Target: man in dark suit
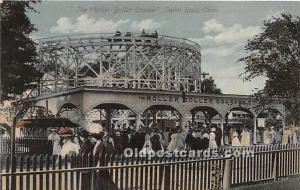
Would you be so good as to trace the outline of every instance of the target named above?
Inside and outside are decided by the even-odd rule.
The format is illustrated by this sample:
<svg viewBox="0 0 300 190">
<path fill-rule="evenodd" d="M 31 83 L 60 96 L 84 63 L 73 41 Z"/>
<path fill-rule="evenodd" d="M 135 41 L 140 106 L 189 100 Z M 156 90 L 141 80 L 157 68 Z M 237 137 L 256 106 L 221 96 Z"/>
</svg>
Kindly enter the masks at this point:
<svg viewBox="0 0 300 190">
<path fill-rule="evenodd" d="M 91 142 L 89 134 L 86 130 L 82 129 L 84 130 L 79 131 L 79 133 L 80 137 L 83 142 L 79 151 L 79 156 L 81 159 L 80 166 L 83 167 L 92 167 L 93 165 L 93 157 L 94 143 Z M 82 189 L 91 189 L 91 184 L 92 172 L 86 171 L 82 172 L 81 173 L 81 185 Z"/>
<path fill-rule="evenodd" d="M 215 130 L 216 138 L 215 139 L 218 147 L 222 146 L 221 145 L 222 137 L 222 130 L 219 126 L 217 127 L 216 128 L 216 132 Z"/>
</svg>

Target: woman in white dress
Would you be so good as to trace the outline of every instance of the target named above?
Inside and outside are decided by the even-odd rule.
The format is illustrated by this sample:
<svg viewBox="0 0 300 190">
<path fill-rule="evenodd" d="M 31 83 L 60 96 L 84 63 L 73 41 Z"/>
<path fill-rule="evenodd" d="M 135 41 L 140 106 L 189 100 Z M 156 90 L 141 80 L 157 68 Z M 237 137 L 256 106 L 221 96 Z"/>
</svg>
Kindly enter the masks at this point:
<svg viewBox="0 0 300 190">
<path fill-rule="evenodd" d="M 53 150 L 52 154 L 57 156 L 60 155 L 61 151 L 60 140 L 61 139 L 59 135 L 57 134 L 57 130 L 55 129 L 53 129 L 51 134 L 48 136 L 48 140 L 51 141 L 52 141 L 53 149 Z"/>
<path fill-rule="evenodd" d="M 229 131 L 225 130 L 224 131 L 224 145 L 229 145 Z"/>
<path fill-rule="evenodd" d="M 209 148 L 213 149 L 217 148 L 217 144 L 215 138 L 216 138 L 216 134 L 215 133 L 216 129 L 214 128 L 212 128 L 210 133 L 209 134 Z"/>
<path fill-rule="evenodd" d="M 176 146 L 177 150 L 179 150 L 179 151 L 184 149 L 185 143 L 185 139 L 183 134 L 180 130 L 177 135 L 177 139 Z"/>
<path fill-rule="evenodd" d="M 80 142 L 79 144 L 80 140 L 79 142 L 79 137 L 76 135 L 73 140 L 73 141 L 77 146 L 79 150 L 80 148 Z"/>
<path fill-rule="evenodd" d="M 10 136 L 7 131 L 4 131 L 4 134 L 0 137 L 5 140 L 10 140 Z"/>
<path fill-rule="evenodd" d="M 275 144 L 276 142 L 276 131 L 275 131 L 273 126 L 272 125 L 270 132 L 270 144 Z"/>
<path fill-rule="evenodd" d="M 177 141 L 177 133 L 173 133 L 171 136 L 171 140 L 167 148 L 168 151 L 172 152 L 176 149 Z"/>
<path fill-rule="evenodd" d="M 297 134 L 295 130 L 293 130 L 292 135 L 292 143 L 296 144 L 298 141 Z"/>
<path fill-rule="evenodd" d="M 151 152 L 153 151 L 152 146 L 151 140 L 151 136 L 148 132 L 147 134 L 146 132 L 144 145 L 141 151 L 143 153 L 148 154 L 146 153 Z"/>
<path fill-rule="evenodd" d="M 256 133 L 256 137 L 257 141 L 256 139 L 257 143 L 261 143 L 262 142 L 261 138 L 262 140 L 261 135 L 261 134 L 260 130 L 257 130 Z"/>
<path fill-rule="evenodd" d="M 244 129 L 241 135 L 241 146 L 250 146 L 250 135 L 249 131 L 248 131 Z"/>
<path fill-rule="evenodd" d="M 267 145 L 271 143 L 271 137 L 269 129 L 266 129 L 263 133 L 263 143 Z"/>
<path fill-rule="evenodd" d="M 289 133 L 289 128 L 286 128 L 283 132 L 282 140 L 282 144 L 288 144 L 289 142 L 289 137 L 290 131 Z"/>
<path fill-rule="evenodd" d="M 276 144 L 281 143 L 282 139 L 282 136 L 280 128 L 279 130 L 276 130 L 275 133 L 275 138 Z"/>
<path fill-rule="evenodd" d="M 72 136 L 66 136 L 64 140 L 64 145 L 62 147 L 61 152 L 60 154 L 62 158 L 65 158 L 66 155 L 72 156 L 73 155 L 78 155 L 79 153 L 79 149 L 77 145 L 77 144 L 72 142 Z"/>
<path fill-rule="evenodd" d="M 240 140 L 239 140 L 238 136 L 239 136 L 237 132 L 235 130 L 233 133 L 232 146 L 241 146 Z"/>
</svg>

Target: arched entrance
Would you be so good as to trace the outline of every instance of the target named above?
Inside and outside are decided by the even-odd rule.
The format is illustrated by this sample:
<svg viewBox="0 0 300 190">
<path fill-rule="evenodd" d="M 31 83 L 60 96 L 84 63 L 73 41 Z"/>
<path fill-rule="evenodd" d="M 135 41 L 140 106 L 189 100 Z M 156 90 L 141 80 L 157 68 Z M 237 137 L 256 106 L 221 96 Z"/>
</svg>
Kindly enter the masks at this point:
<svg viewBox="0 0 300 190">
<path fill-rule="evenodd" d="M 239 107 L 237 108 L 233 108 L 228 111 L 225 118 L 226 126 L 228 127 L 232 127 L 238 130 L 238 131 L 243 129 L 244 128 L 250 129 L 253 130 L 253 122 L 252 122 L 254 117 L 252 112 L 249 109 L 245 108 Z"/>
<path fill-rule="evenodd" d="M 249 109 L 242 107 L 236 107 L 231 109 L 227 112 L 225 116 L 225 120 L 224 135 L 228 140 L 229 141 L 224 144 L 229 143 L 227 144 L 231 145 L 233 137 L 233 133 L 237 131 L 239 140 L 241 140 L 241 135 L 243 131 L 246 131 L 251 134 L 252 138 L 248 144 L 247 145 L 250 143 L 256 144 L 257 143 L 255 133 L 257 129 L 256 118 L 253 113 Z"/>
<path fill-rule="evenodd" d="M 160 128 L 164 130 L 169 130 L 169 128 L 179 127 L 180 120 L 181 116 L 179 112 L 174 108 L 172 106 L 166 105 L 152 105 L 144 111 L 141 115 L 141 126 L 146 127 L 150 127 L 154 128 L 156 127 Z"/>
<path fill-rule="evenodd" d="M 198 106 L 190 110 L 190 113 L 188 117 L 189 122 L 189 126 L 195 130 L 202 131 L 202 135 L 205 132 L 209 133 L 209 132 L 211 128 L 215 128 L 216 140 L 218 146 L 224 145 L 223 140 L 223 130 L 222 117 L 217 110 L 211 107 L 205 106 Z"/>
<path fill-rule="evenodd" d="M 176 130 L 180 125 L 181 115 L 176 109 L 171 106 L 167 105 L 152 105 L 144 111 L 141 115 L 139 124 L 141 125 L 138 127 L 155 128 L 159 128 L 162 133 L 164 137 L 165 145 L 167 145 L 169 140 L 169 135 L 171 132 L 175 132 Z"/>
<path fill-rule="evenodd" d="M 266 127 L 273 126 L 278 128 L 282 128 L 284 123 L 283 114 L 281 112 L 274 108 L 269 108 L 261 110 L 257 117 L 259 118 L 257 119 L 264 119 L 265 121 L 264 126 L 261 127 L 263 127 L 266 126 Z M 257 126 L 260 127 L 262 126 L 259 125 Z"/>
<path fill-rule="evenodd" d="M 92 124 L 98 124 L 102 126 L 105 130 L 109 132 L 113 129 L 119 129 L 134 128 L 136 119 L 136 114 L 129 108 L 126 105 L 113 103 L 103 103 L 105 104 L 100 104 L 94 107 L 92 111 L 88 112 L 86 116 L 87 125 Z"/>
<path fill-rule="evenodd" d="M 211 107 L 205 106 L 200 106 L 196 107 L 195 106 L 192 110 L 191 108 L 190 114 L 191 114 L 189 118 L 190 123 L 190 126 L 195 127 L 201 127 L 202 124 L 206 124 L 209 130 L 212 126 L 213 126 L 217 124 L 216 119 L 218 120 L 220 119 L 220 115 L 217 110 Z M 213 122 L 214 120 L 215 122 Z"/>
<path fill-rule="evenodd" d="M 75 105 L 71 103 L 65 103 L 67 104 L 63 104 L 60 108 L 57 114 L 56 115 L 57 117 L 62 118 L 66 118 L 73 122 L 77 124 L 79 124 L 81 120 L 81 115 L 78 107 Z"/>
<path fill-rule="evenodd" d="M 283 128 L 284 124 L 283 114 L 278 110 L 274 108 L 267 108 L 260 111 L 257 116 L 257 134 L 258 138 L 257 143 L 265 144 L 276 143 L 281 143 L 282 141 Z"/>
</svg>

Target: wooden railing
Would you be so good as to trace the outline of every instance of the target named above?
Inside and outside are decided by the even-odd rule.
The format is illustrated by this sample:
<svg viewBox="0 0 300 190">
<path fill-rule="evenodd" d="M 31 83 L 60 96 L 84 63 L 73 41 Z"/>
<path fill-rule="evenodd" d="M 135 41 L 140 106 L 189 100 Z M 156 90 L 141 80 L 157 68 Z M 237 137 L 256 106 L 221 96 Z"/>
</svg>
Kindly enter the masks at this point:
<svg viewBox="0 0 300 190">
<path fill-rule="evenodd" d="M 103 161 L 103 167 L 96 167 L 94 157 L 70 157 L 66 159 L 56 158 L 52 156 L 21 156 L 19 164 L 15 173 L 16 179 L 16 190 L 34 190 L 39 189 L 52 190 L 56 189 L 61 190 L 76 190 L 105 189 L 110 190 L 112 186 L 122 189 L 140 189 L 142 190 L 147 189 L 151 190 L 156 189 L 174 190 L 181 189 L 223 189 L 224 168 L 226 160 L 231 158 L 207 159 L 208 160 L 183 158 L 156 158 L 149 160 L 144 158 L 108 157 L 107 155 Z M 10 182 L 11 178 L 10 171 L 9 160 L 7 157 L 5 170 L 1 174 L 1 185 L 6 190 L 10 190 Z"/>
<path fill-rule="evenodd" d="M 89 155 L 78 157 L 72 156 L 64 159 L 50 155 L 18 155 L 14 158 L 17 164 L 14 174 L 16 181 L 16 189 L 25 190 L 45 189 L 46 190 L 71 190 L 100 189 L 99 185 L 104 189 L 109 190 L 109 187 L 115 186 L 119 189 L 168 189 L 172 190 L 183 189 L 227 189 L 232 186 L 238 186 L 278 180 L 288 177 L 300 175 L 300 144 L 290 144 L 288 145 L 256 146 L 257 147 L 225 147 L 217 149 L 219 154 L 218 158 L 188 157 L 179 158 L 173 157 L 154 158 L 142 157 L 104 156 L 101 162 L 103 166 L 97 167 L 96 157 Z M 4 190 L 10 190 L 11 179 L 11 171 L 10 156 L 1 157 L 0 174 L 0 186 Z M 244 151 L 253 149 L 250 152 Z M 225 151 L 228 151 L 225 156 Z"/>
<path fill-rule="evenodd" d="M 232 177 L 231 182 L 233 186 L 238 185 L 255 183 L 263 181 L 274 180 L 278 180 L 281 178 L 298 175 L 300 174 L 300 151 L 299 144 L 289 145 L 285 145 L 285 149 L 279 150 L 266 151 L 254 152 L 253 157 L 242 157 L 244 156 L 237 157 L 233 157 L 232 164 Z"/>
</svg>

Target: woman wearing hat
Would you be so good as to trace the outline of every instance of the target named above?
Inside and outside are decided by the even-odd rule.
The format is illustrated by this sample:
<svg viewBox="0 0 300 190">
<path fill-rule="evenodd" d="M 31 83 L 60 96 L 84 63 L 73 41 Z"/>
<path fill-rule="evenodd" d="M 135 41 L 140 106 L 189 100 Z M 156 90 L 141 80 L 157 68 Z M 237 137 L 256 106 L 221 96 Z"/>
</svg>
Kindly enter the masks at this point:
<svg viewBox="0 0 300 190">
<path fill-rule="evenodd" d="M 177 136 L 176 149 L 179 150 L 179 151 L 184 149 L 185 144 L 185 140 L 184 136 L 182 132 L 183 131 L 179 129 L 177 132 Z"/>
<path fill-rule="evenodd" d="M 148 131 L 145 136 L 145 141 L 143 147 L 141 151 L 142 152 L 145 154 L 147 154 L 149 152 L 153 152 L 152 146 L 151 139 L 150 131 Z"/>
<path fill-rule="evenodd" d="M 241 134 L 241 146 L 250 146 L 251 143 L 250 140 L 251 142 L 250 137 L 250 132 L 245 128 L 244 128 Z"/>
<path fill-rule="evenodd" d="M 201 143 L 200 149 L 203 150 L 210 148 L 209 147 L 209 139 L 210 137 L 207 130 L 205 129 L 203 132 Z"/>
<path fill-rule="evenodd" d="M 233 133 L 232 146 L 241 146 L 241 145 L 240 141 L 238 137 L 239 135 L 235 129 Z"/>
<path fill-rule="evenodd" d="M 216 137 L 216 133 L 215 135 L 216 129 L 214 128 L 212 128 L 210 133 L 209 136 L 209 148 L 211 148 L 212 149 L 217 148 L 217 144 L 215 139 Z"/>
<path fill-rule="evenodd" d="M 64 145 L 62 147 L 61 152 L 60 154 L 62 158 L 65 158 L 66 155 L 78 155 L 79 153 L 79 148 L 77 144 L 73 142 L 72 143 L 73 134 L 73 130 L 70 128 L 61 128 L 59 132 L 59 135 L 64 138 Z"/>
<path fill-rule="evenodd" d="M 123 153 L 123 137 L 121 136 L 121 132 L 118 130 L 114 133 L 113 137 L 114 147 L 115 154 L 116 152 L 119 156 L 120 155 Z"/>
<path fill-rule="evenodd" d="M 106 164 L 105 161 L 105 155 L 109 155 L 110 151 L 110 147 L 108 145 L 106 137 L 105 138 L 106 134 L 104 132 L 100 132 L 99 134 L 94 137 L 98 140 L 96 145 L 95 146 L 93 151 L 93 155 L 95 156 L 96 163 L 98 167 L 107 165 Z M 110 175 L 108 170 L 99 170 L 98 172 L 97 170 L 96 181 L 96 185 L 95 189 L 101 189 L 117 190 L 118 188 L 117 186 L 112 179 L 112 176 Z"/>
<path fill-rule="evenodd" d="M 84 160 L 84 162 L 80 162 L 80 167 L 93 167 L 93 154 L 94 146 L 95 146 L 91 139 L 91 137 L 87 131 L 84 129 L 82 128 L 78 130 L 78 134 L 80 135 L 80 140 L 81 138 L 82 143 L 81 147 L 79 151 L 79 155 L 82 160 Z M 91 171 L 82 171 L 81 174 L 81 189 L 91 189 L 91 185 L 92 173 Z"/>
<path fill-rule="evenodd" d="M 171 136 L 171 140 L 167 148 L 168 151 L 172 152 L 176 149 L 177 141 L 177 137 L 178 137 L 177 133 L 173 133 Z"/>
<path fill-rule="evenodd" d="M 60 137 L 57 133 L 57 129 L 51 129 L 51 133 L 48 137 L 48 140 L 52 142 L 52 145 L 53 149 L 52 154 L 56 156 L 60 155 L 61 151 L 60 140 L 61 138 Z"/>
<path fill-rule="evenodd" d="M 192 128 L 191 130 L 190 128 L 187 133 L 185 141 L 186 147 L 187 150 L 191 150 L 191 147 L 194 139 L 192 138 L 194 138 L 192 134 L 193 132 Z"/>
</svg>

